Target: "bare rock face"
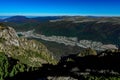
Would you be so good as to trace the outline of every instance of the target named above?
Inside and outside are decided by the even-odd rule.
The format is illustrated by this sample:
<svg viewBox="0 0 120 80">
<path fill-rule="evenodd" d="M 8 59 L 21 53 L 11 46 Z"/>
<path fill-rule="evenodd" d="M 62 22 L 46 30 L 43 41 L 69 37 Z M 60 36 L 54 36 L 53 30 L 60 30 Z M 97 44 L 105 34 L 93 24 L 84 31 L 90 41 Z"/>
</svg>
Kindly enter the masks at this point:
<svg viewBox="0 0 120 80">
<path fill-rule="evenodd" d="M 41 43 L 38 42 L 34 40 L 28 40 L 24 38 L 19 38 L 16 32 L 13 28 L 9 27 L 4 27 L 0 26 L 0 52 L 5 52 L 6 55 L 13 58 L 17 59 L 22 62 L 22 63 L 27 64 L 30 66 L 37 67 L 42 66 L 40 65 L 48 63 L 53 64 L 57 63 L 56 62 L 53 57 L 52 55 L 51 57 L 51 52 L 49 52 L 47 48 Z"/>
<path fill-rule="evenodd" d="M 18 36 L 17 35 L 14 29 L 10 27 L 3 27 L 5 28 L 0 27 L 3 29 L 0 29 L 0 37 L 1 41 L 3 41 L 5 45 L 10 45 L 19 46 Z"/>
</svg>

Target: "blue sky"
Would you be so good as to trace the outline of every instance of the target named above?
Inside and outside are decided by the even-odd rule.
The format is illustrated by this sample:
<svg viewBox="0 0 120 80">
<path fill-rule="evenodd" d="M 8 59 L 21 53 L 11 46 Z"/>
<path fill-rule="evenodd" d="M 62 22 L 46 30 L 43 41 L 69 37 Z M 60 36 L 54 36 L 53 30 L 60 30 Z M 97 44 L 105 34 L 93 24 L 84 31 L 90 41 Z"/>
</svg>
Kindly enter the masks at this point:
<svg viewBox="0 0 120 80">
<path fill-rule="evenodd" d="M 80 15 L 91 16 L 89 15 L 94 16 L 120 16 L 120 1 L 118 0 L 0 0 L 0 15 L 23 15 L 36 16 L 41 15 L 39 16 L 59 15 Z"/>
</svg>

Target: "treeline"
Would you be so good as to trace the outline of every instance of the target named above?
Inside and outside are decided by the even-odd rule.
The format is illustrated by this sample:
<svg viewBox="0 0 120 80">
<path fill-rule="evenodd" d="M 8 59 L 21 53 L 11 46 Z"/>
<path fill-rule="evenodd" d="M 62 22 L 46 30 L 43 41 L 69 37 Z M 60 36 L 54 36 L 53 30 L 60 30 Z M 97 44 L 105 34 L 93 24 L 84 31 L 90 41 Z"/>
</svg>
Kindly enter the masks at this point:
<svg viewBox="0 0 120 80">
<path fill-rule="evenodd" d="M 7 77 L 7 79 L 14 76 L 19 73 L 22 72 L 27 72 L 36 70 L 37 68 L 30 67 L 26 65 L 19 62 L 18 60 L 14 59 L 11 58 L 6 56 L 5 54 L 6 53 L 0 52 L 0 80 L 5 80 Z"/>
</svg>

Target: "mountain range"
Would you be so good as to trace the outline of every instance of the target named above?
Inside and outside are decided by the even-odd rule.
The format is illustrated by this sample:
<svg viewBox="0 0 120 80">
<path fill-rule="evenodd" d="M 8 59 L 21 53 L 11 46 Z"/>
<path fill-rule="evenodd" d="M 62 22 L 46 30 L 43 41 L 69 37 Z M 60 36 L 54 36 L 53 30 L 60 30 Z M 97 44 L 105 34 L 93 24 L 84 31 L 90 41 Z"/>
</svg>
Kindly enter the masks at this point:
<svg viewBox="0 0 120 80">
<path fill-rule="evenodd" d="M 116 48 L 116 49 L 105 50 L 105 51 L 100 52 L 95 50 L 90 47 L 86 49 L 85 49 L 75 46 L 72 47 L 68 45 L 67 46 L 65 45 L 47 41 L 42 40 L 33 38 L 26 38 L 23 36 L 17 35 L 17 31 L 21 31 L 25 32 L 29 30 L 34 29 L 35 33 L 45 35 L 46 37 L 51 35 L 58 36 L 66 36 L 61 38 L 66 40 L 65 37 L 78 37 L 78 40 L 82 40 L 81 43 L 85 43 L 91 45 L 91 43 L 95 43 L 93 41 L 100 41 L 104 43 L 110 43 L 119 44 L 120 38 L 119 39 L 120 32 L 119 34 L 120 29 L 119 27 L 120 23 L 119 22 L 120 18 L 118 17 L 96 17 L 70 16 L 66 16 L 60 17 L 56 19 L 56 17 L 50 18 L 28 18 L 24 16 L 14 16 L 9 18 L 3 19 L 1 19 L 0 28 L 0 80 L 37 80 L 41 79 L 46 80 L 76 80 L 80 79 L 84 80 L 89 79 L 87 80 L 98 79 L 107 79 L 111 80 L 115 79 L 119 79 L 120 73 L 119 64 L 120 58 L 120 50 Z M 76 41 L 76 38 L 72 38 L 68 39 L 71 40 Z M 56 55 L 58 55 L 60 59 L 56 60 Z M 59 55 L 63 52 L 62 56 Z"/>
<path fill-rule="evenodd" d="M 38 17 L 33 17 L 17 16 L 13 16 L 8 18 L 2 19 L 0 21 L 3 22 L 3 23 L 13 27 L 16 31 L 26 31 L 34 29 L 36 33 L 41 34 L 48 36 L 53 36 L 51 35 L 59 36 L 76 37 L 80 40 L 91 40 L 100 42 L 109 44 L 110 43 L 115 44 L 119 46 L 120 44 L 120 27 L 120 17 L 100 17 L 82 16 L 56 16 Z"/>
</svg>

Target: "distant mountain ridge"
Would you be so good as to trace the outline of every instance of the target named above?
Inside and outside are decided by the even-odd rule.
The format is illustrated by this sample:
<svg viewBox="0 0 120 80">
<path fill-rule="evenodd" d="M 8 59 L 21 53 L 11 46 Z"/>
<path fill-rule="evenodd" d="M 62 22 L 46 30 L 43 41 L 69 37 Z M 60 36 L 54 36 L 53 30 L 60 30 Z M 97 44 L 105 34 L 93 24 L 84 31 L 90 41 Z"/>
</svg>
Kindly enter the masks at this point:
<svg viewBox="0 0 120 80">
<path fill-rule="evenodd" d="M 8 18 L 3 19 L 4 22 L 19 22 L 24 21 L 30 19 L 24 16 L 13 16 Z"/>
<path fill-rule="evenodd" d="M 31 20 L 38 21 L 43 21 L 41 22 L 45 21 L 54 20 L 62 18 L 59 16 L 44 16 L 38 17 L 34 17 L 30 16 L 32 17 L 28 16 L 0 16 L 0 21 L 3 22 L 26 22 Z"/>
</svg>

